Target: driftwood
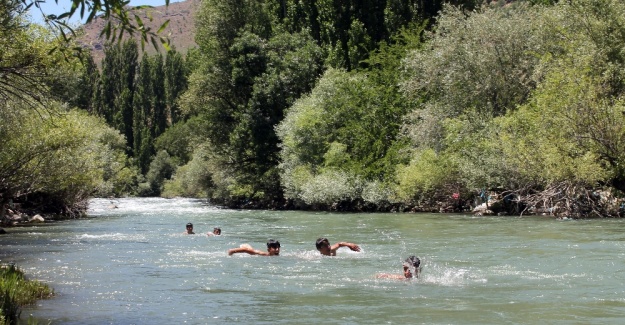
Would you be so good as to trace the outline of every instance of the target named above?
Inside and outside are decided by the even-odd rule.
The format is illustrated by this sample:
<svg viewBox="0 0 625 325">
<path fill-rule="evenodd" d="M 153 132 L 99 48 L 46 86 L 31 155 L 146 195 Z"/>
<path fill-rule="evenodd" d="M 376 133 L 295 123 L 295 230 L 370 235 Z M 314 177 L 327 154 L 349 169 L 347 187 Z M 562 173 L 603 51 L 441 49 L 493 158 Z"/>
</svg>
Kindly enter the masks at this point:
<svg viewBox="0 0 625 325">
<path fill-rule="evenodd" d="M 578 218 L 605 217 L 621 217 L 623 213 L 621 206 L 623 200 L 615 197 L 612 192 L 605 190 L 597 190 L 583 185 L 567 182 L 560 182 L 549 186 L 542 190 L 528 189 L 514 192 L 515 200 L 519 206 L 524 206 L 519 214 L 536 214 L 549 215 L 557 217 Z"/>
</svg>

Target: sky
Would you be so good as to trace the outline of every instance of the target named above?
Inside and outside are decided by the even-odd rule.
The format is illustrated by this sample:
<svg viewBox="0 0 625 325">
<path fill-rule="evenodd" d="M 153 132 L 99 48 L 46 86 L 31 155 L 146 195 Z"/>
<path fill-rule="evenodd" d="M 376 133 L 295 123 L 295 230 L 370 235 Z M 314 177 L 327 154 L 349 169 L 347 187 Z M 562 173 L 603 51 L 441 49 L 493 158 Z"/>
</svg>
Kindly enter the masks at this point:
<svg viewBox="0 0 625 325">
<path fill-rule="evenodd" d="M 72 0 L 58 0 L 58 4 L 53 0 L 46 0 L 40 5 L 46 15 L 54 14 L 59 15 L 65 12 L 70 11 Z M 156 6 L 160 6 L 165 5 L 165 0 L 130 0 L 130 6 L 149 5 Z M 38 23 L 43 23 L 43 20 L 39 11 L 35 7 L 35 10 L 31 9 L 31 18 L 33 22 Z M 80 12 L 78 12 L 69 20 L 70 24 L 72 24 L 80 22 Z M 170 3 L 180 2 L 185 0 L 170 0 Z"/>
</svg>

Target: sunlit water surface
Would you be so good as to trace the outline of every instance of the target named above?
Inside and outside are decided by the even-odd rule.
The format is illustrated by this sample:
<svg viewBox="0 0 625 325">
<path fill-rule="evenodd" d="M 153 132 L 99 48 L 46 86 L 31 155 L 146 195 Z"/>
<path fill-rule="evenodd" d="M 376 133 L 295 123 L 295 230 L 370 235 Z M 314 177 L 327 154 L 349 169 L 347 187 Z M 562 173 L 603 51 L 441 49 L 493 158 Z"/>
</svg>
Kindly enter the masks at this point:
<svg viewBox="0 0 625 325">
<path fill-rule="evenodd" d="M 313 212 L 228 210 L 215 208 L 197 199 L 115 199 L 116 209 L 110 209 L 111 200 L 92 200 L 88 218 L 29 227 L 11 228 L 8 235 L 0 236 L 2 263 L 14 262 L 31 277 L 44 281 L 54 288 L 56 296 L 23 310 L 21 319 L 25 323 L 31 314 L 41 324 L 212 324 L 216 323 L 263 324 L 625 324 L 625 220 L 558 221 L 543 217 L 481 217 L 447 214 L 348 214 Z M 401 273 L 401 261 L 409 255 L 417 255 L 423 260 L 423 273 L 420 279 L 408 281 L 376 278 L 376 273 Z M 263 250 L 268 238 L 278 239 L 282 245 L 281 257 L 266 257 L 243 254 L 228 256 L 226 250 L 246 243 Z M 363 247 L 360 254 L 341 247 L 336 257 L 321 257 L 313 243 L 322 235 L 332 242 L 351 241 Z M 183 235 L 186 222 L 194 223 L 196 235 Z M 216 226 L 222 227 L 223 235 L 218 237 L 205 236 Z"/>
</svg>

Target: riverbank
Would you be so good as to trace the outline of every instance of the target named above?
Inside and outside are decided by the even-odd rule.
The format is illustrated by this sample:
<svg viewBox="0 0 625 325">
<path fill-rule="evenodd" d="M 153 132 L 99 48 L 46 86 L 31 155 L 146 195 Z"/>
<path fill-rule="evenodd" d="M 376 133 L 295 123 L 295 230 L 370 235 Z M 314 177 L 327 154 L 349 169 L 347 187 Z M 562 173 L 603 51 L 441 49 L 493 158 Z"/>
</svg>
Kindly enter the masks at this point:
<svg viewBox="0 0 625 325">
<path fill-rule="evenodd" d="M 19 268 L 12 264 L 0 265 L 0 300 L 2 303 L 0 306 L 0 322 L 3 324 L 16 324 L 20 317 L 21 311 L 24 306 L 31 305 L 38 300 L 53 297 L 54 291 L 47 285 L 35 280 L 30 280 L 26 278 L 24 274 Z"/>
<path fill-rule="evenodd" d="M 84 200 L 68 205 L 61 200 L 56 200 L 52 197 L 44 194 L 34 195 L 29 198 L 11 199 L 0 207 L 0 227 L 10 227 L 30 224 L 34 224 L 52 221 L 79 218 L 86 215 L 88 207 L 88 200 Z M 5 232 L 0 228 L 0 234 Z"/>
<path fill-rule="evenodd" d="M 361 199 L 340 201 L 328 203 L 307 204 L 301 200 L 285 199 L 262 200 L 244 199 L 216 202 L 225 208 L 240 209 L 271 210 L 286 210 L 348 212 L 360 213 L 365 212 L 440 213 L 469 213 L 479 216 L 521 216 L 534 215 L 558 218 L 571 218 L 575 219 L 594 218 L 620 218 L 625 216 L 625 199 L 620 191 L 613 188 L 588 188 L 571 186 L 565 182 L 556 186 L 540 190 L 529 190 L 517 191 L 503 190 L 477 191 L 469 193 L 456 193 L 432 194 L 429 199 L 416 202 L 384 202 L 375 204 Z"/>
<path fill-rule="evenodd" d="M 386 213 L 465 213 L 480 216 L 519 216 L 536 215 L 557 218 L 571 218 L 575 219 L 594 218 L 620 218 L 625 216 L 625 200 L 620 192 L 612 188 L 598 188 L 592 189 L 580 187 L 561 186 L 536 191 L 517 191 L 495 190 L 466 193 L 434 193 L 428 199 L 417 202 L 383 202 L 375 204 L 361 199 L 336 201 L 327 203 L 307 204 L 300 200 L 280 198 L 268 199 L 235 199 L 210 202 L 215 206 L 230 209 L 315 211 L 363 213 L 381 212 Z M 61 206 L 40 201 L 24 201 L 26 202 L 6 204 L 0 219 L 0 228 L 83 217 L 88 209 L 88 201 L 81 202 L 71 207 Z M 113 198 L 107 208 L 113 209 L 117 207 Z"/>
</svg>

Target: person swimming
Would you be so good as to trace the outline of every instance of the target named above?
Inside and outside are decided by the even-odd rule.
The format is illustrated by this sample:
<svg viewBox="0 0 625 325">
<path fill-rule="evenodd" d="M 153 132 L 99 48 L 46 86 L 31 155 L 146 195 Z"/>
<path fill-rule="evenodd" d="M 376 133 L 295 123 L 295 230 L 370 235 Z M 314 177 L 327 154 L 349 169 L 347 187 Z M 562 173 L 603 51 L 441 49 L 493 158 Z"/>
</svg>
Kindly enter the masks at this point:
<svg viewBox="0 0 625 325">
<path fill-rule="evenodd" d="M 354 243 L 344 242 L 339 242 L 333 245 L 330 244 L 328 239 L 323 237 L 317 239 L 316 243 L 316 247 L 319 252 L 323 255 L 330 256 L 336 256 L 336 251 L 341 247 L 347 247 L 353 251 L 360 252 L 360 247 Z"/>
<path fill-rule="evenodd" d="M 419 258 L 413 255 L 406 258 L 402 265 L 403 267 L 403 274 L 397 274 L 381 273 L 376 275 L 376 278 L 404 279 L 419 278 L 421 271 L 421 262 Z"/>
<path fill-rule="evenodd" d="M 193 224 L 191 223 L 187 223 L 186 226 L 186 230 L 185 234 L 196 234 L 193 231 Z"/>
<path fill-rule="evenodd" d="M 228 255 L 232 255 L 238 253 L 246 253 L 251 255 L 272 256 L 278 256 L 280 253 L 280 246 L 281 246 L 279 241 L 273 239 L 269 239 L 267 243 L 267 252 L 261 251 L 255 249 L 249 245 L 243 244 L 238 248 L 228 249 Z"/>
<path fill-rule="evenodd" d="M 215 227 L 212 232 L 208 232 L 207 235 L 208 236 L 220 236 L 221 234 L 221 229 L 219 227 Z"/>
</svg>

